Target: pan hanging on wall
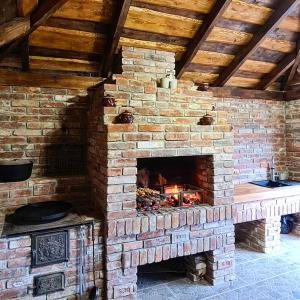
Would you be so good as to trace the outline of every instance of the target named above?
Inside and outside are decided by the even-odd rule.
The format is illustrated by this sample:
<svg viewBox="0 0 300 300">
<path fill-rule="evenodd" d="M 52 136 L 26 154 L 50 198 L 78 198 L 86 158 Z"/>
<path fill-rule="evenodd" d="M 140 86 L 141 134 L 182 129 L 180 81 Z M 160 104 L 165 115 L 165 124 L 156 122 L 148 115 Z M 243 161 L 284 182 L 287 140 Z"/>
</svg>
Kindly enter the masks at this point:
<svg viewBox="0 0 300 300">
<path fill-rule="evenodd" d="M 32 172 L 33 162 L 29 160 L 4 160 L 0 161 L 0 182 L 13 182 L 24 181 L 28 179 L 31 175 Z"/>
</svg>

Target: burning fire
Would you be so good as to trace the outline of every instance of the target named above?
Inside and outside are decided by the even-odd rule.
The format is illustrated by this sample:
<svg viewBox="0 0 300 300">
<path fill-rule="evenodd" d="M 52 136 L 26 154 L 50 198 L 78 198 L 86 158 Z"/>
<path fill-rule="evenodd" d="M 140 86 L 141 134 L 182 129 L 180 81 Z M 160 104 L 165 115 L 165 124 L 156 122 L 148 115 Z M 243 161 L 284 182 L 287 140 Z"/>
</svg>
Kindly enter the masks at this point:
<svg viewBox="0 0 300 300">
<path fill-rule="evenodd" d="M 150 210 L 154 210 L 159 209 L 162 207 L 178 207 L 180 206 L 187 207 L 200 204 L 202 199 L 202 195 L 200 190 L 196 187 L 190 185 L 176 184 L 167 184 L 169 185 L 164 185 L 161 191 L 161 195 L 158 190 L 153 190 L 149 188 L 139 188 L 137 192 L 137 197 L 138 207 L 141 211 Z"/>
<path fill-rule="evenodd" d="M 164 192 L 167 193 L 178 193 L 182 191 L 183 191 L 183 187 L 182 186 L 178 186 L 177 184 L 173 185 L 166 185 L 164 188 Z"/>
</svg>

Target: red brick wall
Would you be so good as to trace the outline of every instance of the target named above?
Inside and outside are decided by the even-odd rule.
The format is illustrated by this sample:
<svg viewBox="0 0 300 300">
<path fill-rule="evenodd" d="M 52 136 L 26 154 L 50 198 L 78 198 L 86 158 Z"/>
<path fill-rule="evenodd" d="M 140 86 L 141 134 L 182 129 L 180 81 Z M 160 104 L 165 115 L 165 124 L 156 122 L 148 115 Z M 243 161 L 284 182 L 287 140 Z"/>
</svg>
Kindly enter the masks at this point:
<svg viewBox="0 0 300 300">
<path fill-rule="evenodd" d="M 45 171 L 45 150 L 49 144 L 59 142 L 62 136 L 60 128 L 65 122 L 69 128 L 68 139 L 74 143 L 81 143 L 85 136 L 86 121 L 85 116 L 87 100 L 85 90 L 56 89 L 25 87 L 9 87 L 1 86 L 0 93 L 1 114 L 0 119 L 0 159 L 19 158 L 29 158 L 35 161 L 34 175 L 42 175 Z M 271 160 L 272 156 L 275 156 L 277 169 L 283 169 L 285 165 L 285 132 L 284 103 L 276 101 L 264 100 L 230 99 L 215 99 L 217 109 L 228 112 L 228 120 L 234 125 L 234 134 L 235 182 L 246 182 L 256 179 L 267 177 L 267 165 Z M 291 147 L 297 147 L 289 139 L 289 158 L 296 160 Z M 296 123 L 288 120 L 288 124 Z"/>
<path fill-rule="evenodd" d="M 0 183 L 0 227 L 2 222 L 3 224 L 5 214 L 13 212 L 18 207 L 31 203 L 41 202 L 55 200 L 68 201 L 75 205 L 87 205 L 88 193 L 89 192 L 88 183 L 86 176 L 73 176 L 71 177 L 60 177 L 54 178 L 40 177 L 32 178 L 26 181 L 11 183 Z"/>
<path fill-rule="evenodd" d="M 285 103 L 280 101 L 244 99 L 234 99 L 226 98 L 226 99 L 216 99 L 217 108 L 227 112 L 227 119 L 233 125 L 234 139 L 234 167 L 235 171 L 234 178 L 235 183 L 247 182 L 260 179 L 266 179 L 268 175 L 268 163 L 272 163 L 272 157 L 275 157 L 276 170 L 284 170 L 286 167 L 286 152 L 285 129 Z"/>
<path fill-rule="evenodd" d="M 78 144 L 85 143 L 86 125 L 86 109 L 87 103 L 86 90 L 55 89 L 28 87 L 0 86 L 0 159 L 12 159 L 27 158 L 34 161 L 33 175 L 44 175 L 45 171 L 46 157 L 46 150 L 49 145 L 61 143 L 64 135 L 61 129 L 63 125 L 67 127 L 67 135 L 66 142 L 73 144 Z"/>
<path fill-rule="evenodd" d="M 300 100 L 294 100 L 296 101 L 291 101 L 287 103 L 286 108 L 287 128 L 286 133 L 287 131 L 287 155 L 290 177 L 296 180 L 300 180 Z"/>
<path fill-rule="evenodd" d="M 46 171 L 47 153 L 50 145 L 62 143 L 63 133 L 61 129 L 63 125 L 67 127 L 66 141 L 71 144 L 77 144 L 81 143 L 85 144 L 87 99 L 85 90 L 56 89 L 29 87 L 0 86 L 0 159 L 13 159 L 26 158 L 34 161 L 33 175 L 29 181 L 8 184 L 0 183 L 0 225 L 3 220 L 2 215 L 24 204 L 41 201 L 58 200 L 69 200 L 74 203 L 82 202 L 86 202 L 88 198 L 88 183 L 84 174 L 76 174 L 77 176 L 68 176 L 48 178 L 44 177 Z"/>
</svg>

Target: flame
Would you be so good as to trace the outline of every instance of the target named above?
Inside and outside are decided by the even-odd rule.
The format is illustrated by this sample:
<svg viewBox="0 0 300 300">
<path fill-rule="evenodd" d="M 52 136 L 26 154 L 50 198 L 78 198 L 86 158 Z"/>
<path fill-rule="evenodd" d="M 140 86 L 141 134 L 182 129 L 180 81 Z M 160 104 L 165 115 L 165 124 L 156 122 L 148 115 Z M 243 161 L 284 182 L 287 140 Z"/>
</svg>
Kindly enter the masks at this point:
<svg viewBox="0 0 300 300">
<path fill-rule="evenodd" d="M 171 189 L 172 191 L 170 192 L 177 193 L 179 192 L 178 186 L 176 185 L 172 188 Z"/>
<path fill-rule="evenodd" d="M 176 183 L 175 185 L 171 185 L 165 186 L 165 193 L 178 193 L 182 191 L 183 189 L 182 187 L 177 185 Z"/>
</svg>

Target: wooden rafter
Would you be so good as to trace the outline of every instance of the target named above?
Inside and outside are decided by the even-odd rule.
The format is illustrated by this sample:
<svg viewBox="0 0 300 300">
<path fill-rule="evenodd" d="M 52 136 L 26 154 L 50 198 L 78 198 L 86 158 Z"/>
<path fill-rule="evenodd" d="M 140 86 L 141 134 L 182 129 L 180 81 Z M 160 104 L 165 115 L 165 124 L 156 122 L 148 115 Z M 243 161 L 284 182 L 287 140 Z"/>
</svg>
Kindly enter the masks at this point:
<svg viewBox="0 0 300 300">
<path fill-rule="evenodd" d="M 252 90 L 243 88 L 233 87 L 225 86 L 227 87 L 209 87 L 209 91 L 213 93 L 214 97 L 221 98 L 229 98 L 250 99 L 262 99 L 266 100 L 267 99 L 280 101 L 284 101 L 285 99 L 285 92 L 281 91 L 258 90 Z"/>
<path fill-rule="evenodd" d="M 220 75 L 218 79 L 214 82 L 213 86 L 224 86 L 225 84 L 234 74 L 241 66 L 257 49 L 261 43 L 265 40 L 267 36 L 271 31 L 277 27 L 282 20 L 299 2 L 299 0 L 286 0 L 282 1 L 279 7 L 275 9 L 271 16 L 255 35 L 254 35 L 252 39 L 235 57 L 232 62 Z"/>
<path fill-rule="evenodd" d="M 50 27 L 60 28 L 80 31 L 89 32 L 100 34 L 108 34 L 110 29 L 108 24 L 98 22 L 90 21 L 75 20 L 62 18 L 52 17 L 50 17 L 45 24 L 45 26 Z"/>
<path fill-rule="evenodd" d="M 0 69 L 0 85 L 8 85 L 25 86 L 48 87 L 58 88 L 85 89 L 93 86 L 100 82 L 102 78 L 96 77 L 80 76 L 57 74 L 49 74 L 45 73 L 41 75 L 41 72 L 22 72 L 3 70 Z"/>
<path fill-rule="evenodd" d="M 274 82 L 290 68 L 294 64 L 296 57 L 296 53 L 294 52 L 289 54 L 276 66 L 273 71 L 266 75 L 260 82 L 257 86 L 256 89 L 265 89 Z"/>
<path fill-rule="evenodd" d="M 28 18 L 15 18 L 9 22 L 0 25 L 0 47 L 10 43 L 15 40 L 22 36 L 29 30 L 30 26 L 30 22 Z"/>
<path fill-rule="evenodd" d="M 41 2 L 30 16 L 30 28 L 16 40 L 4 47 L 1 47 L 5 49 L 0 49 L 0 61 L 6 56 L 22 42 L 24 38 L 29 36 L 30 32 L 31 33 L 39 26 L 44 22 L 58 9 L 66 2 L 69 0 L 46 0 Z"/>
<path fill-rule="evenodd" d="M 110 39 L 109 47 L 105 57 L 105 61 L 102 68 L 102 72 L 101 72 L 104 77 L 107 77 L 109 73 L 112 66 L 113 62 L 114 55 L 117 49 L 122 32 L 125 23 L 129 10 L 131 3 L 132 0 L 122 0 L 118 12 L 116 21 L 115 21 L 113 30 Z"/>
<path fill-rule="evenodd" d="M 18 15 L 23 17 L 26 16 L 30 15 L 31 12 L 36 8 L 38 4 L 38 0 L 17 0 L 17 5 Z"/>
<path fill-rule="evenodd" d="M 29 69 L 29 45 L 28 36 L 24 38 L 20 46 L 21 51 L 21 59 L 22 71 L 28 71 Z"/>
<path fill-rule="evenodd" d="M 216 24 L 218 20 L 222 15 L 231 2 L 231 0 L 219 0 L 221 1 L 216 1 L 216 3 L 196 33 L 192 41 L 181 59 L 178 63 L 176 67 L 176 75 L 179 80 L 183 74 L 186 70 L 188 66 L 197 53 L 203 43 L 204 43 Z"/>
</svg>

